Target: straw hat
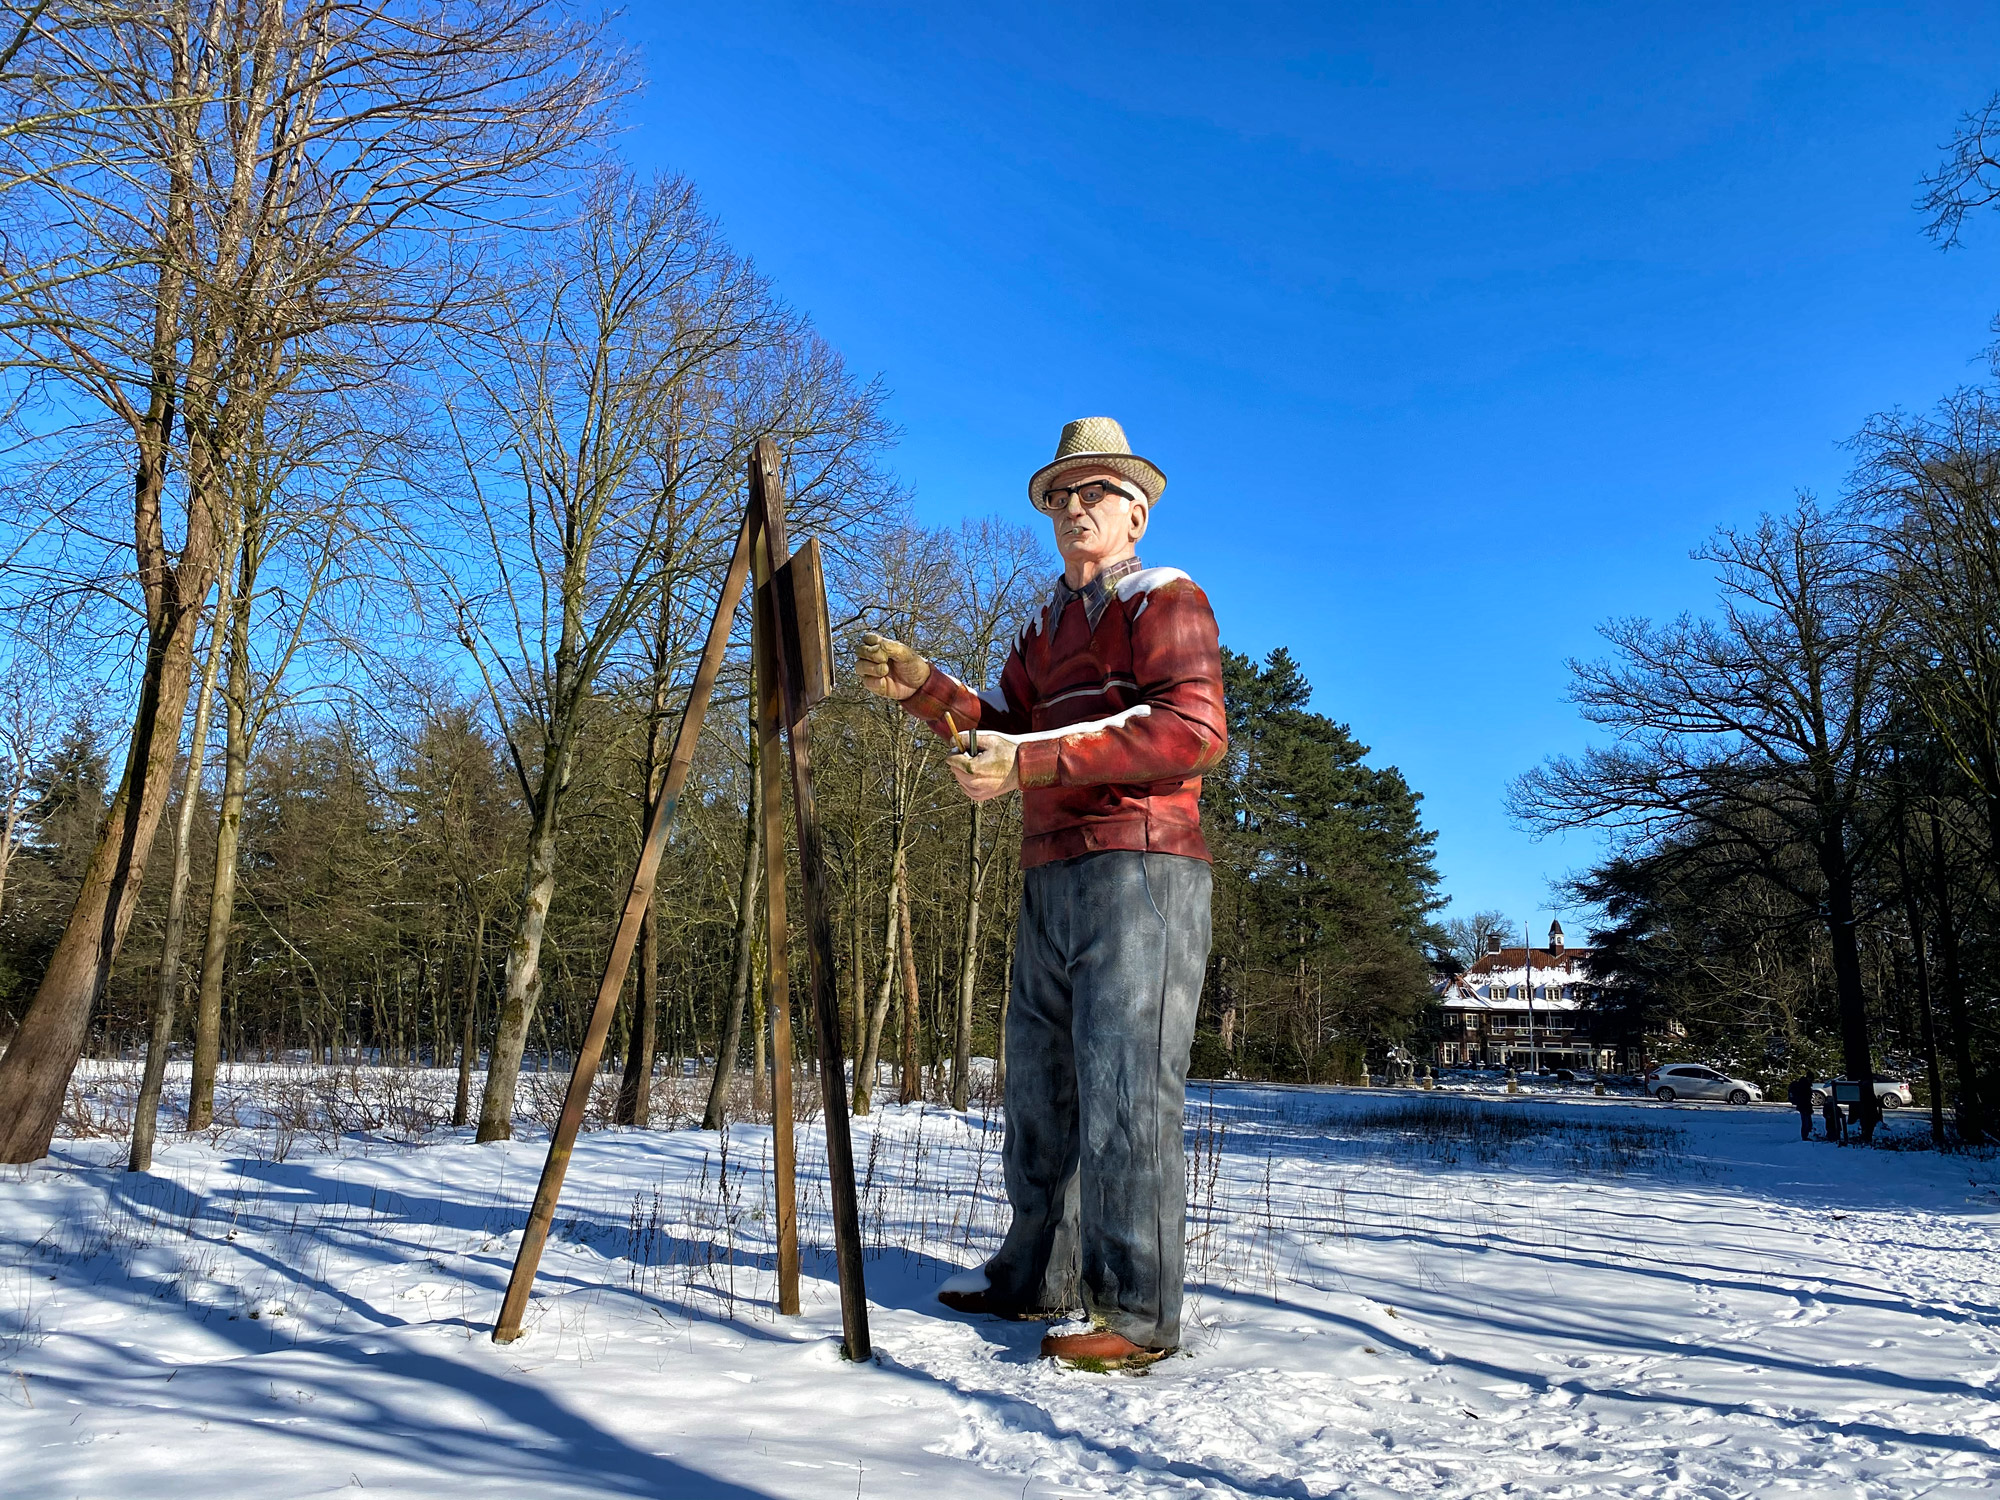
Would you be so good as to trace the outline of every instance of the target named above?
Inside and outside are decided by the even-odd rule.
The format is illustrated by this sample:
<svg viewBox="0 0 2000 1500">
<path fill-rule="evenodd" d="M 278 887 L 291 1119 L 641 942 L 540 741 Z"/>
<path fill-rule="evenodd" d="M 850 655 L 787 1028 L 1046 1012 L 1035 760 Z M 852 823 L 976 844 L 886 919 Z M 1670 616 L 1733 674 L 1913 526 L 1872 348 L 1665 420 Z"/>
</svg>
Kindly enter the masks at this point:
<svg viewBox="0 0 2000 1500">
<path fill-rule="evenodd" d="M 1063 427 L 1054 459 L 1037 470 L 1027 483 L 1031 504 L 1039 498 L 1046 480 L 1056 472 L 1086 462 L 1096 463 L 1136 483 L 1152 503 L 1157 501 L 1167 482 L 1162 471 L 1147 459 L 1133 454 L 1121 424 L 1111 417 L 1095 416 L 1070 421 Z"/>
</svg>

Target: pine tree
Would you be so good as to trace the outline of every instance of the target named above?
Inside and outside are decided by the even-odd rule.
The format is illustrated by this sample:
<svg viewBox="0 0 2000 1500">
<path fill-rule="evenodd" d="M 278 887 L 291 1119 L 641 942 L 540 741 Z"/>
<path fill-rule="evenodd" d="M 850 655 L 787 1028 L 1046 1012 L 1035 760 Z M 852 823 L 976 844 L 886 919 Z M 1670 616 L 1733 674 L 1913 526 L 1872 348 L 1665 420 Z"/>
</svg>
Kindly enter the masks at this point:
<svg viewBox="0 0 2000 1500">
<path fill-rule="evenodd" d="M 1367 766 L 1368 749 L 1342 724 L 1310 709 L 1311 687 L 1295 659 L 1280 647 L 1260 665 L 1237 652 L 1224 651 L 1224 682 L 1231 740 L 1230 755 L 1205 782 L 1205 817 L 1216 868 L 1216 943 L 1209 977 L 1217 1039 L 1231 1066 L 1246 1071 L 1325 1080 L 1358 1072 L 1366 1050 L 1408 1035 L 1429 995 L 1425 945 L 1437 941 L 1429 917 L 1438 905 L 1431 833 L 1422 827 L 1418 798 L 1397 769 Z"/>
</svg>

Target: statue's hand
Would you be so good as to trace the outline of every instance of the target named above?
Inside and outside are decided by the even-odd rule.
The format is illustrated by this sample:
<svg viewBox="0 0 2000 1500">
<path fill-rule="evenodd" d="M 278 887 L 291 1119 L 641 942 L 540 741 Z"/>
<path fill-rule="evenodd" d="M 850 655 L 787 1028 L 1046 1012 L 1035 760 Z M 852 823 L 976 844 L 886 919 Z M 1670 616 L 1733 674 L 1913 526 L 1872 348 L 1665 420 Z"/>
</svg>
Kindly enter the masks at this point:
<svg viewBox="0 0 2000 1500">
<path fill-rule="evenodd" d="M 870 630 L 860 637 L 856 655 L 857 670 L 863 684 L 869 691 L 894 701 L 906 700 L 923 685 L 930 672 L 930 664 L 905 644 Z"/>
<path fill-rule="evenodd" d="M 989 733 L 977 736 L 978 754 L 970 755 L 960 752 L 949 756 L 946 763 L 966 795 L 974 802 L 985 802 L 1019 789 L 1016 742 L 1006 736 Z"/>
</svg>

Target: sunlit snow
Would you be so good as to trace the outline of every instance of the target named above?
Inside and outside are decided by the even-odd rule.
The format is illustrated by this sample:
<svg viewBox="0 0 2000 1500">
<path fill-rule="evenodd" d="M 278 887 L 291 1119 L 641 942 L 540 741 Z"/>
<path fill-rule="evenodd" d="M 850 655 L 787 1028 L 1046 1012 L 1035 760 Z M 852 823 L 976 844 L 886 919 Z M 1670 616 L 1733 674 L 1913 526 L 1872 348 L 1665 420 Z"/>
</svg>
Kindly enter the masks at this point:
<svg viewBox="0 0 2000 1500">
<path fill-rule="evenodd" d="M 855 1121 L 876 1357 L 859 1368 L 840 1359 L 818 1128 L 801 1126 L 805 1316 L 773 1313 L 767 1128 L 735 1127 L 725 1165 L 714 1134 L 608 1130 L 581 1140 L 522 1342 L 499 1348 L 487 1339 L 543 1153 L 540 1138 L 481 1148 L 448 1131 L 411 1143 L 354 1134 L 332 1143 L 243 1128 L 164 1146 L 153 1176 L 125 1174 L 119 1140 L 60 1138 L 52 1161 L 0 1174 L 0 1490 L 9 1496 L 286 1497 L 352 1490 L 407 1496 L 1249 1496 L 1972 1496 L 2000 1483 L 2000 1162 L 1802 1142 L 1784 1109 L 1231 1086 L 1196 1090 L 1189 1118 L 1191 1335 L 1186 1352 L 1137 1376 L 1070 1373 L 1035 1358 L 1041 1326 L 956 1317 L 932 1300 L 943 1279 L 982 1260 L 1002 1228 L 997 1119 L 914 1105 Z M 1910 1137 L 1925 1123 L 1905 1112 L 1890 1133 Z"/>
</svg>

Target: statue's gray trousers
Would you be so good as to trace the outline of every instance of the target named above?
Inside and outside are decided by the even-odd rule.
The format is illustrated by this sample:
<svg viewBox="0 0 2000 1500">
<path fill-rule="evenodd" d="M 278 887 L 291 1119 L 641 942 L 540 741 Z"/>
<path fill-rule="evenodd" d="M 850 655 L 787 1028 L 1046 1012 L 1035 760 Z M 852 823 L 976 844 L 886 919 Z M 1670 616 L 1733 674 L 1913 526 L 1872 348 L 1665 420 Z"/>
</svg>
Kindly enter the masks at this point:
<svg viewBox="0 0 2000 1500">
<path fill-rule="evenodd" d="M 1014 1218 L 1004 1244 L 987 1269 L 989 1283 L 1001 1299 L 1028 1307 L 1073 1308 L 1078 1281 L 1085 1307 L 1097 1319 L 1143 1347 L 1170 1348 L 1179 1343 L 1184 1251 L 1185 1171 L 1183 1116 L 1186 1072 L 1211 933 L 1211 871 L 1207 862 L 1184 856 L 1107 851 L 1026 870 L 1007 1027 L 1005 1183 Z"/>
</svg>

